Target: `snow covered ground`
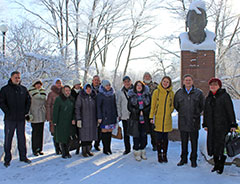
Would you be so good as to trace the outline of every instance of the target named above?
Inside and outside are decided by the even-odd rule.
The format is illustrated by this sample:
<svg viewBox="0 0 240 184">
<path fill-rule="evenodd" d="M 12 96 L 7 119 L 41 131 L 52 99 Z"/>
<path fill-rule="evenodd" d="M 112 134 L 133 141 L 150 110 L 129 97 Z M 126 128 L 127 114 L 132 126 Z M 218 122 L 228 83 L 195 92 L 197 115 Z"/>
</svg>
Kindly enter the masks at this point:
<svg viewBox="0 0 240 184">
<path fill-rule="evenodd" d="M 15 157 L 12 161 L 10 167 L 6 168 L 0 163 L 0 171 L 1 175 L 0 180 L 0 184 L 9 184 L 22 183 L 26 184 L 31 183 L 60 184 L 64 183 L 69 184 L 73 183 L 104 184 L 112 183 L 117 184 L 129 183 L 144 184 L 149 183 L 154 184 L 156 183 L 171 184 L 179 183 L 190 184 L 194 183 L 199 184 L 207 183 L 212 184 L 218 183 L 219 184 L 236 184 L 240 179 L 240 168 L 238 168 L 234 165 L 225 167 L 224 173 L 220 175 L 210 172 L 212 166 L 207 163 L 199 151 L 198 168 L 191 168 L 190 163 L 181 167 L 176 166 L 176 165 L 180 158 L 180 142 L 170 142 L 169 145 L 168 156 L 169 162 L 165 164 L 159 164 L 157 161 L 157 153 L 151 150 L 150 139 L 146 149 L 148 159 L 145 161 L 137 162 L 133 157 L 133 152 L 125 156 L 122 155 L 123 149 L 123 141 L 121 140 L 112 139 L 112 148 L 113 154 L 109 156 L 102 154 L 102 152 L 96 152 L 94 157 L 83 158 L 81 155 L 75 155 L 75 151 L 71 152 L 73 158 L 65 160 L 54 154 L 54 150 L 50 134 L 49 133 L 47 124 L 46 122 L 44 139 L 44 156 L 34 157 L 31 152 L 30 136 L 31 128 L 29 123 L 26 127 L 28 155 L 32 162 L 30 165 L 18 161 L 16 146 L 16 142 L 13 143 L 13 154 Z M 3 153 L 3 113 L 0 111 L 0 154 Z M 205 135 L 203 131 L 201 131 L 199 144 L 200 150 L 204 149 Z M 236 110 L 239 110 L 240 102 L 234 102 Z M 239 120 L 239 112 L 235 111 Z M 174 125 L 176 122 L 176 117 L 174 116 Z"/>
</svg>

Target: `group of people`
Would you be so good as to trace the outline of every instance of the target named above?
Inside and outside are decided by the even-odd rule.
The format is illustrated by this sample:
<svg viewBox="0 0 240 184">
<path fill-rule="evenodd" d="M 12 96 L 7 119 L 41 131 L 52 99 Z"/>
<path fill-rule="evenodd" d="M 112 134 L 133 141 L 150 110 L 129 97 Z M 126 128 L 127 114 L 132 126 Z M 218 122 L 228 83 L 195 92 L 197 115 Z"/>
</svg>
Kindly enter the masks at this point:
<svg viewBox="0 0 240 184">
<path fill-rule="evenodd" d="M 143 77 L 143 81 L 138 80 L 133 85 L 130 76 L 123 76 L 123 86 L 116 94 L 109 80 L 100 80 L 99 76 L 94 76 L 91 84 L 87 83 L 82 87 L 80 81 L 76 79 L 73 82 L 73 88 L 67 85 L 63 86 L 60 78 L 55 79 L 51 88 L 51 92 L 47 95 L 43 87 L 42 81 L 38 79 L 34 81 L 28 91 L 21 83 L 21 77 L 20 72 L 16 71 L 11 73 L 11 77 L 7 85 L 2 88 L 0 92 L 0 107 L 5 114 L 4 121 L 4 131 L 5 135 L 4 144 L 4 166 L 9 167 L 11 159 L 11 146 L 15 128 L 17 131 L 18 145 L 20 160 L 27 163 L 31 163 L 26 154 L 25 124 L 25 120 L 31 122 L 32 130 L 32 151 L 34 156 L 43 155 L 43 137 L 44 123 L 46 120 L 50 122 L 50 131 L 53 137 L 56 154 L 62 154 L 62 158 L 71 158 L 69 151 L 69 141 L 70 137 L 77 134 L 82 148 L 81 152 L 83 157 L 94 156 L 91 150 L 93 146 L 95 150 L 100 151 L 100 141 L 102 141 L 103 147 L 103 153 L 107 155 L 112 154 L 111 145 L 112 132 L 116 127 L 118 122 L 122 121 L 124 137 L 124 143 L 125 149 L 123 153 L 125 155 L 131 152 L 130 136 L 133 136 L 133 144 L 134 156 L 137 161 L 146 160 L 147 133 L 151 135 L 151 142 L 153 151 L 157 151 L 158 163 L 164 163 L 168 162 L 167 154 L 168 148 L 168 133 L 172 131 L 172 113 L 175 108 L 178 113 L 178 128 L 180 132 L 181 142 L 181 161 L 176 165 L 181 166 L 188 163 L 188 144 L 189 138 L 191 143 L 191 153 L 190 158 L 192 168 L 197 167 L 197 159 L 198 139 L 202 112 L 203 114 L 203 127 L 207 132 L 207 148 L 208 154 L 214 158 L 214 167 L 211 172 L 217 171 L 220 175 L 223 171 L 226 158 L 224 154 L 225 135 L 230 131 L 235 131 L 237 127 L 232 101 L 228 93 L 222 87 L 221 81 L 217 78 L 213 78 L 209 80 L 209 93 L 205 99 L 202 91 L 193 85 L 194 79 L 190 74 L 186 74 L 183 78 L 183 86 L 174 94 L 172 87 L 172 81 L 170 77 L 164 76 L 159 84 L 152 81 L 152 77 L 150 73 L 146 72 Z M 78 147 L 75 154 L 79 154 L 79 149 Z"/>
</svg>

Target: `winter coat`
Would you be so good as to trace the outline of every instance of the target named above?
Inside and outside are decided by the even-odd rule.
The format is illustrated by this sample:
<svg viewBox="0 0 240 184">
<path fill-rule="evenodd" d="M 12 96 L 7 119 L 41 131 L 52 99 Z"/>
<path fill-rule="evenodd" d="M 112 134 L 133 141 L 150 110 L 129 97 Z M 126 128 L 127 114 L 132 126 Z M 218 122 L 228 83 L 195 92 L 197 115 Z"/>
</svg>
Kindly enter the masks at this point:
<svg viewBox="0 0 240 184">
<path fill-rule="evenodd" d="M 96 95 L 94 91 L 89 95 L 83 90 L 82 90 L 78 96 L 77 99 L 75 106 L 76 121 L 77 120 L 81 120 L 82 122 L 82 126 L 79 130 L 79 137 L 81 141 L 88 141 L 97 140 L 97 118 L 96 99 Z"/>
<path fill-rule="evenodd" d="M 213 155 L 220 156 L 223 154 L 224 150 L 225 136 L 231 130 L 229 129 L 233 127 L 237 128 L 237 127 L 233 105 L 231 98 L 225 89 L 219 89 L 215 95 L 214 95 L 210 91 L 206 99 L 204 111 L 203 127 L 207 127 L 208 128 L 207 135 L 207 150 L 209 155 L 211 156 Z"/>
<path fill-rule="evenodd" d="M 185 86 L 182 87 L 184 88 L 179 89 L 176 93 L 174 99 L 174 106 L 178 113 L 178 127 L 180 131 L 193 132 L 198 131 L 200 128 L 200 117 L 202 110 L 203 112 L 205 98 L 201 90 L 193 86 L 192 89 L 189 94 L 186 91 Z"/>
<path fill-rule="evenodd" d="M 127 108 L 128 100 L 129 99 L 128 92 L 125 88 L 126 87 L 122 87 L 122 89 L 118 92 L 117 97 L 117 103 L 118 117 L 121 117 L 122 120 L 128 120 L 129 118 L 130 113 Z"/>
<path fill-rule="evenodd" d="M 60 87 L 60 89 L 58 88 L 54 85 L 51 87 L 51 91 L 48 95 L 46 103 L 46 117 L 47 121 L 52 122 L 53 118 L 53 107 L 56 97 L 58 97 L 60 95 L 61 89 Z"/>
<path fill-rule="evenodd" d="M 11 80 L 11 78 L 8 82 L 8 84 L 1 88 L 0 95 L 0 107 L 4 113 L 5 114 L 4 119 L 4 120 L 15 121 L 25 121 L 25 115 L 28 114 L 30 108 L 31 102 L 31 98 L 28 91 L 26 87 L 22 86 L 21 84 L 17 85 L 13 84 Z"/>
<path fill-rule="evenodd" d="M 154 90 L 158 88 L 158 83 L 151 81 L 151 82 L 147 84 L 146 82 L 146 86 L 148 86 L 150 94 L 153 95 Z"/>
<path fill-rule="evenodd" d="M 75 119 L 74 114 L 74 106 L 75 108 L 74 100 L 71 96 L 67 98 L 62 93 L 61 95 L 57 97 L 54 103 L 53 112 L 53 124 L 57 125 L 56 126 L 55 131 L 55 138 L 58 143 L 61 143 L 68 144 L 69 140 L 69 137 L 75 134 L 76 133 L 75 130 L 76 130 L 75 126 L 72 125 L 72 120 L 74 120 Z"/>
<path fill-rule="evenodd" d="M 45 105 L 46 101 L 46 91 L 42 88 L 39 89 L 39 90 L 32 86 L 29 89 L 29 93 L 32 98 L 30 110 L 30 115 L 33 117 L 30 120 L 31 123 L 40 123 L 45 122 L 46 118 L 46 109 Z"/>
<path fill-rule="evenodd" d="M 154 120 L 155 125 L 155 129 L 154 130 L 158 132 L 168 132 L 172 131 L 172 117 L 171 115 L 174 109 L 174 103 L 173 105 L 174 99 L 174 93 L 172 90 L 172 86 L 167 89 L 164 89 L 161 84 L 159 84 L 157 89 L 153 92 L 151 104 L 150 118 L 153 119 L 155 116 L 155 122 Z"/>
<path fill-rule="evenodd" d="M 102 86 L 100 86 L 99 91 L 99 92 L 97 95 L 97 117 L 98 119 L 102 119 L 101 125 L 105 125 L 116 124 L 117 122 L 117 112 L 116 99 L 115 94 L 113 89 L 112 87 L 110 91 L 106 91 L 106 89 Z"/>
<path fill-rule="evenodd" d="M 133 89 L 131 90 L 129 90 L 128 95 L 129 95 L 128 108 L 129 112 L 130 110 L 129 127 L 128 134 L 134 137 L 139 137 L 139 119 L 140 115 L 139 104 L 137 98 L 137 93 L 135 93 Z M 148 125 L 149 121 L 149 116 L 151 104 L 151 96 L 149 92 L 149 88 L 145 86 L 145 90 L 144 90 L 142 95 L 143 99 L 143 112 L 144 122 L 143 126 L 147 134 L 149 127 Z"/>
</svg>

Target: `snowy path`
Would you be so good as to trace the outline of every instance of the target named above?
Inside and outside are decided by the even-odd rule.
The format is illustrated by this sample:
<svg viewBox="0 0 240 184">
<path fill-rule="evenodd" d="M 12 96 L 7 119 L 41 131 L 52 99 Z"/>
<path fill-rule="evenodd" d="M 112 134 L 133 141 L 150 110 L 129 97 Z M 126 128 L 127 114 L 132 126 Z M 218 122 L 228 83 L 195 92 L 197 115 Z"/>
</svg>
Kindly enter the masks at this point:
<svg viewBox="0 0 240 184">
<path fill-rule="evenodd" d="M 159 164 L 156 159 L 156 152 L 153 152 L 150 147 L 147 147 L 147 152 L 148 160 L 139 162 L 135 161 L 132 153 L 126 156 L 122 156 L 123 146 L 123 142 L 114 139 L 112 144 L 113 150 L 113 154 L 110 156 L 103 155 L 102 152 L 96 152 L 94 157 L 83 158 L 82 156 L 77 155 L 73 152 L 71 153 L 73 157 L 65 160 L 55 154 L 51 143 L 44 146 L 45 155 L 38 157 L 29 156 L 33 163 L 29 165 L 18 161 L 18 159 L 12 160 L 10 168 L 5 168 L 1 162 L 0 169 L 1 176 L 0 179 L 0 184 L 14 184 L 19 183 L 30 184 L 34 183 L 55 184 L 69 183 L 104 184 L 110 183 L 119 184 L 131 183 L 142 184 L 152 183 L 150 184 L 161 183 L 173 184 L 178 183 L 191 184 L 195 183 L 200 184 L 206 183 L 211 184 L 227 184 L 236 184 L 240 179 L 240 168 L 236 168 L 235 166 L 226 166 L 223 175 L 219 175 L 210 172 L 212 166 L 205 162 L 205 161 L 201 155 L 199 156 L 198 167 L 194 169 L 190 167 L 190 163 L 182 167 L 177 167 L 176 165 L 179 160 L 180 144 L 179 142 L 170 142 L 169 147 L 169 162 L 166 164 Z"/>
</svg>

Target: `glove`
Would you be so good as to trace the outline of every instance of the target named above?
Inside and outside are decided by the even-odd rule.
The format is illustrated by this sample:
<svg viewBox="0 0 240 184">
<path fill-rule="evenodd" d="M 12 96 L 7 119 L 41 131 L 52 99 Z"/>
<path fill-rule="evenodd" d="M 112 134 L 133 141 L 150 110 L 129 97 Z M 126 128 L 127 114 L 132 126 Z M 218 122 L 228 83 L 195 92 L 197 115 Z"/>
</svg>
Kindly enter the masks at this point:
<svg viewBox="0 0 240 184">
<path fill-rule="evenodd" d="M 82 121 L 80 120 L 77 121 L 77 126 L 78 128 L 82 128 Z"/>
<path fill-rule="evenodd" d="M 30 117 L 28 113 L 26 116 L 25 114 L 25 120 L 28 121 L 30 120 Z"/>
</svg>

